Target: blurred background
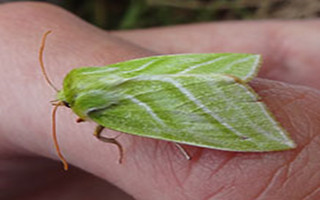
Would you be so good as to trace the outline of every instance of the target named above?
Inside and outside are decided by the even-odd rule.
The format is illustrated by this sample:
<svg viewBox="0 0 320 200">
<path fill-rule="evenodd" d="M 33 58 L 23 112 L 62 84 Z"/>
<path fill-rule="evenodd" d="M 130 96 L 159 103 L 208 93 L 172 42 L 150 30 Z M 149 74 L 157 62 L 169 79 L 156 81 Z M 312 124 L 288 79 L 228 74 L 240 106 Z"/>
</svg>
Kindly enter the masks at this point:
<svg viewBox="0 0 320 200">
<path fill-rule="evenodd" d="M 41 2 L 49 2 L 61 6 L 77 15 L 85 20 L 102 28 L 112 30 L 142 28 L 146 27 L 159 26 L 197 22 L 249 19 L 296 19 L 320 17 L 320 0 L 267 0 L 263 1 L 259 0 L 47 0 Z M 11 2 L 19 0 L 0 0 L 0 2 Z"/>
</svg>

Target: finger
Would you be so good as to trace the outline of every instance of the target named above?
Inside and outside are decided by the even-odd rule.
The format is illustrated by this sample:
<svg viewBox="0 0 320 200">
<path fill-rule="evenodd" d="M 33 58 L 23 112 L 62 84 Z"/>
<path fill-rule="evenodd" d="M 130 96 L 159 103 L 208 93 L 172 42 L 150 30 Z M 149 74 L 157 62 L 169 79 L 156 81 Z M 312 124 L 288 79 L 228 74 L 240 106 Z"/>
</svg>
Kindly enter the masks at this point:
<svg viewBox="0 0 320 200">
<path fill-rule="evenodd" d="M 216 23 L 209 23 L 177 26 L 162 28 L 153 28 L 144 30 L 122 31 L 117 31 L 112 34 L 127 40 L 142 47 L 165 54 L 170 53 L 190 53 L 219 52 L 250 53 L 255 53 L 262 54 L 264 59 L 263 66 L 260 75 L 261 77 L 320 88 L 320 79 L 317 77 L 320 72 L 320 58 L 317 53 L 320 52 L 320 20 L 312 20 L 308 21 L 263 21 Z"/>
<path fill-rule="evenodd" d="M 296 150 L 283 152 L 258 154 L 250 153 L 235 153 L 188 147 L 194 158 L 191 162 L 184 159 L 171 143 L 127 135 L 121 136 L 119 140 L 125 149 L 125 159 L 122 165 L 117 165 L 118 155 L 117 149 L 112 145 L 107 145 L 95 139 L 92 135 L 94 124 L 80 124 L 72 123 L 74 115 L 69 111 L 59 113 L 59 125 L 58 129 L 60 146 L 65 156 L 70 163 L 113 183 L 139 199 L 154 199 L 158 197 L 169 199 L 201 199 L 218 195 L 216 199 L 226 199 L 229 194 L 245 195 L 249 192 L 250 197 L 280 197 L 284 195 L 313 195 L 319 179 L 317 175 L 319 158 L 317 141 L 318 123 L 319 94 L 312 90 L 263 80 L 252 83 L 279 120 L 292 135 L 298 146 Z M 46 66 L 51 69 L 47 71 L 53 75 L 53 82 L 61 82 L 64 75 L 74 67 L 106 64 L 135 57 L 152 55 L 147 51 L 112 37 L 105 33 L 86 24 L 62 10 L 55 8 L 39 7 L 36 13 L 34 7 L 24 8 L 25 16 L 12 16 L 10 9 L 6 7 L 7 12 L 0 12 L 0 18 L 15 18 L 8 23 L 1 21 L 3 43 L 11 41 L 5 45 L 1 44 L 0 52 L 6 52 L 6 56 L 0 55 L 5 64 L 1 66 L 5 72 L 0 88 L 6 96 L 1 96 L 3 113 L 7 115 L 0 120 L 2 130 L 1 141 L 5 146 L 0 145 L 1 151 L 22 154 L 40 155 L 51 158 L 57 159 L 51 142 L 49 112 L 48 103 L 52 92 L 44 82 L 40 72 L 35 70 L 38 64 L 37 55 L 39 40 L 44 29 L 55 27 L 59 27 L 59 31 L 48 40 L 46 55 Z M 27 30 L 22 29 L 18 34 L 15 30 L 23 25 L 26 17 L 35 14 L 42 17 L 42 21 Z M 309 185 L 299 189 L 299 194 L 292 192 L 292 188 L 297 188 L 302 185 Z M 281 191 L 278 187 L 285 182 L 285 186 Z M 311 174 L 316 178 L 310 183 Z M 15 79 L 14 84 L 2 84 L 10 82 Z M 17 59 L 11 59 L 17 55 L 22 55 Z"/>
</svg>

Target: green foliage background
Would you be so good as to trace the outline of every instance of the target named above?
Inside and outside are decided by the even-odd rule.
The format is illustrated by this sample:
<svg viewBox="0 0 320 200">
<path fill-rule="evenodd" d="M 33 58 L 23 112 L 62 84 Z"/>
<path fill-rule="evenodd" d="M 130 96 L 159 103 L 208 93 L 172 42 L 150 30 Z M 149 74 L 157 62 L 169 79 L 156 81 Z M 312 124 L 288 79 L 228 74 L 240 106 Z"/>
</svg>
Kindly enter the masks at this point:
<svg viewBox="0 0 320 200">
<path fill-rule="evenodd" d="M 161 26 L 194 22 L 215 21 L 219 20 L 252 19 L 262 19 L 273 18 L 288 19 L 311 18 L 320 16 L 320 0 L 269 0 L 265 1 L 259 0 L 118 0 L 114 1 L 110 0 L 70 0 L 68 1 L 53 1 L 73 12 L 90 22 L 106 29 L 127 29 L 148 27 L 155 26 Z"/>
<path fill-rule="evenodd" d="M 162 26 L 195 22 L 213 21 L 222 20 L 257 19 L 268 19 L 272 18 L 289 19 L 312 18 L 320 16 L 320 0 L 230 0 L 45 0 L 50 3 L 56 4 L 65 8 L 91 23 L 106 29 L 129 29 L 156 26 Z M 0 2 L 16 1 L 18 0 L 0 0 Z"/>
</svg>

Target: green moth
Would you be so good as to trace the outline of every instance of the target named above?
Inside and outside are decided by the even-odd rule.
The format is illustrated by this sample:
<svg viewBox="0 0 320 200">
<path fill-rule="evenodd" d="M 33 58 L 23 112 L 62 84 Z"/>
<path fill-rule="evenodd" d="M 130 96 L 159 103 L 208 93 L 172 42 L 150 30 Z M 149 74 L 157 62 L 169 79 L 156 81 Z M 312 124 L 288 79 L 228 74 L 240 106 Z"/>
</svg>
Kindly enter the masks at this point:
<svg viewBox="0 0 320 200">
<path fill-rule="evenodd" d="M 122 146 L 113 138 L 106 138 L 99 135 L 104 127 L 114 130 L 135 135 L 202 147 L 230 151 L 253 152 L 260 152 L 286 150 L 294 148 L 295 144 L 290 138 L 284 129 L 277 122 L 264 104 L 260 101 L 258 96 L 247 84 L 258 72 L 262 56 L 251 54 L 221 53 L 211 54 L 186 54 L 155 56 L 131 60 L 102 67 L 86 67 L 73 69 L 64 79 L 63 88 L 58 92 L 56 108 L 61 105 L 69 107 L 79 116 L 79 121 L 91 120 L 98 124 L 95 134 L 101 140 L 116 144 L 119 148 L 122 156 Z M 42 64 L 42 54 L 45 37 L 44 36 L 40 56 Z M 56 147 L 61 159 L 64 160 L 57 145 Z M 178 147 L 187 155 L 180 146 Z"/>
</svg>

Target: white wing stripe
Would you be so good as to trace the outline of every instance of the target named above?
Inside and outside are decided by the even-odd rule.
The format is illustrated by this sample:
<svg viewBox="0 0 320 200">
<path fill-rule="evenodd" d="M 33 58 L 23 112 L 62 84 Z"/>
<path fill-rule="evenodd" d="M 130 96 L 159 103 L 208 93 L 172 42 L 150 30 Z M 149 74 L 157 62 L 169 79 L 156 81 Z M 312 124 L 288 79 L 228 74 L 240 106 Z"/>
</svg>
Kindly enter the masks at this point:
<svg viewBox="0 0 320 200">
<path fill-rule="evenodd" d="M 114 71 L 120 69 L 115 67 L 114 67 L 111 67 L 107 68 L 102 68 L 98 70 L 94 71 L 81 72 L 83 73 L 81 74 L 86 74 L 84 75 L 90 74 L 94 74 L 99 73 L 97 74 L 101 73 Z"/>
<path fill-rule="evenodd" d="M 152 60 L 146 63 L 140 67 L 132 70 L 120 72 L 123 74 L 130 73 L 143 70 L 150 66 L 152 64 L 157 61 L 157 59 L 153 59 L 155 60 Z"/>
<path fill-rule="evenodd" d="M 145 103 L 137 99 L 130 95 L 126 95 L 127 99 L 129 99 L 136 104 L 144 108 L 147 112 L 147 113 L 151 115 L 153 119 L 162 125 L 164 125 L 163 119 L 162 121 L 159 117 L 158 117 L 156 113 L 154 113 L 152 109 Z"/>
<path fill-rule="evenodd" d="M 256 59 L 253 64 L 253 66 L 257 66 L 256 67 L 252 67 L 250 72 L 242 79 L 245 80 L 252 76 L 252 74 L 253 76 L 255 72 L 256 73 L 258 65 L 259 65 L 260 59 L 261 56 L 259 55 L 255 55 L 253 56 L 257 58 Z"/>
<path fill-rule="evenodd" d="M 230 130 L 237 135 L 241 137 L 246 137 L 245 135 L 241 133 L 236 130 L 231 126 L 227 123 L 225 122 L 218 116 L 209 109 L 199 100 L 191 93 L 179 83 L 171 79 L 167 78 L 164 79 L 160 81 L 168 82 L 172 84 L 178 89 L 188 98 L 193 102 L 206 113 L 212 117 L 216 120 L 221 124 Z M 250 138 L 247 140 L 251 140 Z"/>
<path fill-rule="evenodd" d="M 183 74 L 195 69 L 200 67 L 203 66 L 207 65 L 212 64 L 219 61 L 230 57 L 234 55 L 227 55 L 229 56 L 224 56 L 217 58 L 214 59 L 206 62 L 191 66 L 188 68 L 178 73 L 179 74 Z"/>
<path fill-rule="evenodd" d="M 200 101 L 190 92 L 179 83 L 175 81 L 170 78 L 158 76 L 141 76 L 140 75 L 139 80 L 154 81 L 156 81 L 155 80 L 169 83 L 176 87 L 181 92 L 191 101 L 193 102 L 202 110 L 207 114 L 224 126 L 240 137 L 246 137 L 245 135 L 239 132 L 228 124 L 229 123 L 224 122 L 220 117 L 215 114 L 209 109 Z M 246 140 L 251 140 L 250 138 Z"/>
<path fill-rule="evenodd" d="M 245 62 L 253 58 L 253 56 L 248 56 L 250 57 L 241 58 L 243 59 L 238 59 L 225 66 L 225 67 L 217 71 L 217 72 L 223 70 L 225 73 L 228 69 L 229 71 L 234 65 Z"/>
</svg>

